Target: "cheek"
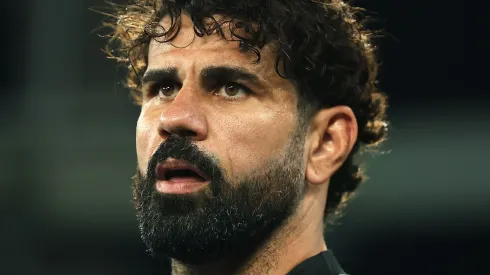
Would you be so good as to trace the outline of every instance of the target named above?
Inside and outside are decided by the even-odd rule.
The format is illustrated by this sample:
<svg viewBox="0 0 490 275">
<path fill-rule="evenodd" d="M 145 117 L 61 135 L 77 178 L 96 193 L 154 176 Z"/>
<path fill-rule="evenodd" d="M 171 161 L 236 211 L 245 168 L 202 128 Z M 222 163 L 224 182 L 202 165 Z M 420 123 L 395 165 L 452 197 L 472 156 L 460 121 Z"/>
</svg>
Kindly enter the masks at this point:
<svg viewBox="0 0 490 275">
<path fill-rule="evenodd" d="M 246 114 L 234 115 L 232 114 L 221 120 L 219 124 L 220 130 L 216 137 L 223 146 L 226 154 L 223 160 L 229 162 L 229 169 L 232 177 L 237 174 L 245 173 L 261 167 L 267 160 L 283 152 L 289 141 L 289 136 L 295 125 L 295 119 L 293 113 L 285 111 L 277 111 L 265 110 L 263 111 L 249 112 Z"/>
<path fill-rule="evenodd" d="M 158 124 L 149 119 L 145 116 L 145 112 L 142 110 L 137 123 L 136 130 L 136 147 L 138 166 L 140 172 L 145 173 L 148 165 L 149 159 L 152 153 L 152 146 L 158 137 L 157 130 L 155 127 Z"/>
</svg>

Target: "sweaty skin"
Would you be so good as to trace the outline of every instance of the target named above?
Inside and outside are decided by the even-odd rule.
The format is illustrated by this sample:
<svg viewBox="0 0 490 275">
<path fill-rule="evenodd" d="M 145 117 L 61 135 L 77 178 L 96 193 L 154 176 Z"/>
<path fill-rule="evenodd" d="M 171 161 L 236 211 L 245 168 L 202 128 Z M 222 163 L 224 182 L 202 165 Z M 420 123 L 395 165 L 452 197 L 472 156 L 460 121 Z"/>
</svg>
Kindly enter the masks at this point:
<svg viewBox="0 0 490 275">
<path fill-rule="evenodd" d="M 227 41 L 215 34 L 199 37 L 195 36 L 191 20 L 184 14 L 180 32 L 171 43 L 162 43 L 152 39 L 149 47 L 147 72 L 171 68 L 176 69 L 179 82 L 175 89 L 162 94 L 152 86 L 152 82 L 143 83 L 144 96 L 136 132 L 136 143 L 138 167 L 141 172 L 145 173 L 150 158 L 160 144 L 172 133 L 190 137 L 197 146 L 217 156 L 228 177 L 238 178 L 261 167 L 270 156 L 281 154 L 298 123 L 297 98 L 294 84 L 276 74 L 274 63 L 276 57 L 271 47 L 264 47 L 261 51 L 261 62 L 254 64 L 255 54 L 238 51 L 239 42 Z M 285 274 L 302 261 L 327 249 L 323 236 L 323 218 L 329 179 L 347 157 L 357 137 L 357 124 L 351 109 L 343 105 L 320 111 L 307 128 L 304 150 L 305 180 L 308 190 L 294 216 L 277 232 L 245 263 L 241 263 L 240 274 Z M 249 89 L 250 93 L 240 90 L 231 92 L 222 86 L 211 91 L 202 80 L 202 71 L 208 68 L 221 66 L 240 68 L 256 76 L 258 81 L 236 81 Z M 235 263 L 229 258 L 219 262 L 202 266 L 192 266 L 173 261 L 173 274 L 217 274 L 217 269 L 225 273 Z M 160 24 L 169 26 L 165 17 Z"/>
<path fill-rule="evenodd" d="M 150 43 L 147 72 L 156 69 L 168 67 L 176 67 L 183 86 L 172 102 L 162 100 L 157 96 L 150 98 L 145 95 L 137 128 L 137 150 L 140 171 L 146 171 L 148 159 L 156 148 L 166 136 L 177 128 L 185 128 L 196 133 L 194 139 L 198 145 L 219 156 L 223 166 L 228 172 L 230 177 L 254 169 L 270 156 L 285 146 L 296 121 L 296 102 L 293 85 L 288 81 L 279 77 L 275 72 L 273 60 L 266 57 L 271 55 L 264 51 L 264 59 L 257 65 L 253 64 L 254 56 L 250 54 L 245 54 L 238 51 L 238 42 L 228 42 L 215 35 L 194 38 L 190 20 L 183 16 L 183 27 L 172 44 L 178 46 L 189 45 L 184 48 L 177 48 L 169 44 L 162 44 L 154 40 Z M 252 86 L 248 83 L 239 83 L 249 87 L 256 94 L 250 95 L 245 94 L 239 99 L 227 99 L 224 91 L 216 95 L 204 90 L 199 80 L 201 71 L 208 66 L 227 66 L 244 68 L 259 77 L 260 85 Z"/>
</svg>

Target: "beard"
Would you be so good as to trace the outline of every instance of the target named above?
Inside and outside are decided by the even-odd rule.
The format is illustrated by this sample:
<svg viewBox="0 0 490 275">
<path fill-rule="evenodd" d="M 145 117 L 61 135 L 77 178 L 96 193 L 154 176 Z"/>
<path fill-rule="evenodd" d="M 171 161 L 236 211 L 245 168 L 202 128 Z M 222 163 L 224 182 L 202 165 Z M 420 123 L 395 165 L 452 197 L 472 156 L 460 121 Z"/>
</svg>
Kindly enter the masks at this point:
<svg viewBox="0 0 490 275">
<path fill-rule="evenodd" d="M 230 179 L 220 164 L 218 158 L 199 149 L 190 139 L 171 134 L 166 141 L 162 143 L 151 158 L 145 176 L 137 169 L 133 184 L 133 196 L 142 239 L 151 254 L 156 257 L 171 258 L 187 264 L 199 265 L 216 261 L 225 258 L 246 256 L 252 253 L 293 215 L 306 190 L 303 160 L 303 144 L 304 138 L 295 131 L 284 151 L 261 164 L 260 168 Z M 210 183 L 203 189 L 189 194 L 169 194 L 161 193 L 156 190 L 156 166 L 168 158 L 173 158 L 183 160 L 196 166 L 211 178 Z"/>
</svg>

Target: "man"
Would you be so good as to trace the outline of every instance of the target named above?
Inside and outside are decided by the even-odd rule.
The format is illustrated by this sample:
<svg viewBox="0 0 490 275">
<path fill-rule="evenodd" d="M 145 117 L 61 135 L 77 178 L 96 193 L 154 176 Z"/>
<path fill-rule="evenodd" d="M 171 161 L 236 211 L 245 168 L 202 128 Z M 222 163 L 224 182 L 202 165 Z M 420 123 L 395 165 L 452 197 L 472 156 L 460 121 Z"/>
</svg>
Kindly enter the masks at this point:
<svg viewBox="0 0 490 275">
<path fill-rule="evenodd" d="M 357 10 L 338 0 L 323 1 L 317 0 L 208 0 L 139 0 L 126 6 L 115 5 L 112 40 L 107 51 L 111 58 L 115 58 L 129 66 L 128 85 L 141 109 L 136 131 L 137 172 L 134 178 L 134 200 L 142 238 L 152 255 L 171 259 L 173 274 L 344 274 L 325 242 L 323 235 L 327 218 L 334 217 L 363 179 L 363 173 L 353 158 L 361 148 L 378 145 L 386 134 L 385 110 L 387 98 L 376 89 L 376 63 L 370 33 L 356 19 Z"/>
</svg>

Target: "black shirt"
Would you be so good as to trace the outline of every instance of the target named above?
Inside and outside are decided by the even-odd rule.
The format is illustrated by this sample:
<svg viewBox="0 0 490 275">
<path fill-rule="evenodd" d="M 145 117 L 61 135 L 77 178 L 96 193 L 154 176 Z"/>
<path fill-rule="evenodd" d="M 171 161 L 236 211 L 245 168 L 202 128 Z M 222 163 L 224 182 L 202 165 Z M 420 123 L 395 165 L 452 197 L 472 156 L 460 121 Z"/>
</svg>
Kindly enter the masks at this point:
<svg viewBox="0 0 490 275">
<path fill-rule="evenodd" d="M 296 266 L 293 270 L 288 273 L 288 275 L 347 275 L 342 269 L 331 251 L 327 250 L 307 259 Z"/>
</svg>

